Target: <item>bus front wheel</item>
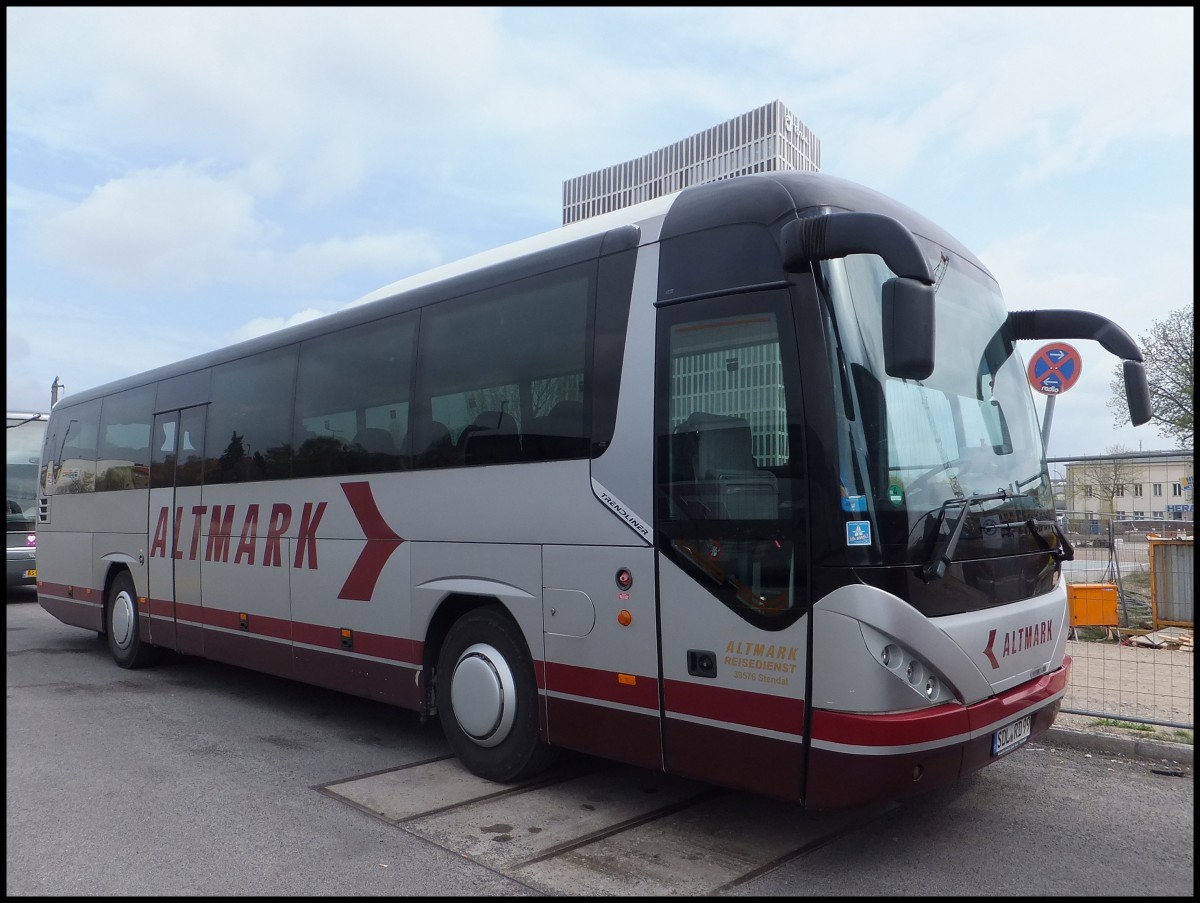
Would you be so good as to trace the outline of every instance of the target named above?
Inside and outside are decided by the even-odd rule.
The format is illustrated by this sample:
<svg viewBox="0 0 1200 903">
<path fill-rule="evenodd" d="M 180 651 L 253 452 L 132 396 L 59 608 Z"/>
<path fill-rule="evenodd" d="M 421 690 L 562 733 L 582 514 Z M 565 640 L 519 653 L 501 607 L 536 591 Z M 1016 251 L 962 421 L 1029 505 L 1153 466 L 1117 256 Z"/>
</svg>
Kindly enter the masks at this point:
<svg viewBox="0 0 1200 903">
<path fill-rule="evenodd" d="M 116 663 L 122 668 L 135 669 L 150 665 L 157 661 L 161 650 L 141 640 L 139 632 L 139 618 L 135 584 L 127 571 L 116 576 L 110 587 L 105 608 L 105 624 L 109 649 Z"/>
<path fill-rule="evenodd" d="M 543 770 L 553 762 L 557 752 L 539 739 L 538 693 L 532 661 L 521 633 L 511 619 L 493 608 L 478 608 L 464 615 L 451 627 L 439 656 L 435 693 L 442 730 L 453 752 L 474 775 L 500 783 L 522 780 Z"/>
</svg>

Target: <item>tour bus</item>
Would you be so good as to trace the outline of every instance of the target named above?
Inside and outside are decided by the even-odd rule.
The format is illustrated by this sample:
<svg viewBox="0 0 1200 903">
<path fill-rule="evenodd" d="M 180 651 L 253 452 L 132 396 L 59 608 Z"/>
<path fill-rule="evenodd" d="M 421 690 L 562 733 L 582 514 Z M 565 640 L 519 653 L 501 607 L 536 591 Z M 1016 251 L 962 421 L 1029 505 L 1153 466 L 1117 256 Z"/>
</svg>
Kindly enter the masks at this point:
<svg viewBox="0 0 1200 903">
<path fill-rule="evenodd" d="M 6 416 L 6 589 L 35 586 L 37 574 L 36 551 L 36 517 L 39 462 L 48 416 L 45 412 L 27 412 L 7 411 Z"/>
<path fill-rule="evenodd" d="M 986 267 L 942 228 L 875 191 L 819 173 L 757 173 L 688 188 L 388 285 L 331 315 L 67 397 L 53 408 L 44 446 L 38 504 L 40 604 L 61 621 L 103 634 L 119 667 L 144 667 L 168 649 L 334 689 L 436 717 L 450 748 L 472 774 L 500 784 L 530 779 L 565 749 L 818 809 L 866 805 L 944 786 L 997 760 L 1052 726 L 1069 679 L 1067 600 L 1061 565 L 1073 552 L 1058 524 L 1033 398 L 1016 343 L 1032 339 L 1094 339 L 1123 360 L 1132 422 L 1151 417 L 1141 352 L 1121 327 L 1089 311 L 1008 311 Z"/>
</svg>

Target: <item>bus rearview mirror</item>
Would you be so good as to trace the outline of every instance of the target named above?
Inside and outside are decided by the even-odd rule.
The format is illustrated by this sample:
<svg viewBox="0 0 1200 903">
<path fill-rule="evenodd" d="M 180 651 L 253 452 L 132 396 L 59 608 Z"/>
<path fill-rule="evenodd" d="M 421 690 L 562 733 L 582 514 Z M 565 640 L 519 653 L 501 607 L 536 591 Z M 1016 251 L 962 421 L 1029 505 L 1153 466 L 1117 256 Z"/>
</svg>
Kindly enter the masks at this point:
<svg viewBox="0 0 1200 903">
<path fill-rule="evenodd" d="M 1134 426 L 1139 426 L 1151 420 L 1153 412 L 1150 394 L 1143 362 L 1124 360 L 1123 365 L 1123 372 L 1125 385 L 1126 399 L 1131 421 Z"/>
<path fill-rule="evenodd" d="M 934 370 L 935 326 L 934 308 L 935 288 L 913 278 L 895 277 L 884 282 L 882 294 L 882 324 L 885 369 L 888 375 L 896 378 L 917 380 L 928 378 Z"/>
</svg>

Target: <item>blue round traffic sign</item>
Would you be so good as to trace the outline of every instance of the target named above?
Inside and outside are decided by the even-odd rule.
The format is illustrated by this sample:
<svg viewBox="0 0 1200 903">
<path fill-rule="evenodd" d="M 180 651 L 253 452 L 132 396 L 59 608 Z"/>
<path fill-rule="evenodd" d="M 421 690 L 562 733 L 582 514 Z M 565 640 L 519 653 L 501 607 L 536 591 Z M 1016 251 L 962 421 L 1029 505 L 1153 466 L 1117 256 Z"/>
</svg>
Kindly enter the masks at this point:
<svg viewBox="0 0 1200 903">
<path fill-rule="evenodd" d="M 1058 395 L 1070 388 L 1078 379 L 1082 370 L 1082 362 L 1080 354 L 1073 346 L 1060 342 L 1046 345 L 1039 349 L 1033 356 L 1027 368 L 1029 382 L 1034 389 L 1046 395 Z"/>
</svg>

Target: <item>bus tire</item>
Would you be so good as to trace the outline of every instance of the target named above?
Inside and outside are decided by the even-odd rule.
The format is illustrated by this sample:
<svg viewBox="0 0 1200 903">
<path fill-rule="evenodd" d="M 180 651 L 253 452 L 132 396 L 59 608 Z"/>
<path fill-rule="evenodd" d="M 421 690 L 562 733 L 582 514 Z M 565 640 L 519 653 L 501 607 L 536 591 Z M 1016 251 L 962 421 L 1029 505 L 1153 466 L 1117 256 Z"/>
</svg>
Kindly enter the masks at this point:
<svg viewBox="0 0 1200 903">
<path fill-rule="evenodd" d="M 539 738 L 539 698 L 532 660 L 519 629 L 511 619 L 493 607 L 473 609 L 454 623 L 447 635 L 439 657 L 435 688 L 438 714 L 448 745 L 471 773 L 501 784 L 525 779 L 549 767 L 558 753 Z"/>
<path fill-rule="evenodd" d="M 161 655 L 161 649 L 141 640 L 139 632 L 139 619 L 136 590 L 132 577 L 127 571 L 122 571 L 114 579 L 110 587 L 105 607 L 105 623 L 108 647 L 116 663 L 122 668 L 133 669 L 145 667 L 155 663 Z"/>
</svg>

